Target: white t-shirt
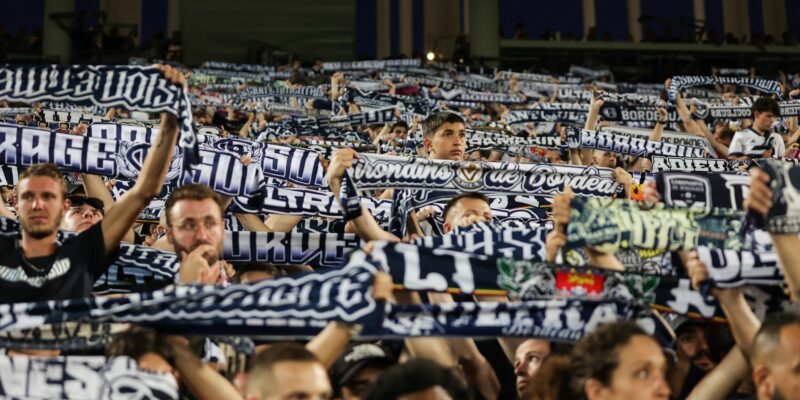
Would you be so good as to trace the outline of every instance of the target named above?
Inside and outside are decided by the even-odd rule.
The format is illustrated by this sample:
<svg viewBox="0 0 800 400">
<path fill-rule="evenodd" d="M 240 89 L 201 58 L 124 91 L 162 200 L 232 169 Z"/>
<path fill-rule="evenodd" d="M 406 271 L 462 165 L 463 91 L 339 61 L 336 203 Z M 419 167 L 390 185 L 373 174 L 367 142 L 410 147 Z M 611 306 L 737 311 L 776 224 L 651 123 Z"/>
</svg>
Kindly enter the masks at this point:
<svg viewBox="0 0 800 400">
<path fill-rule="evenodd" d="M 783 157 L 785 150 L 785 145 L 782 138 L 779 134 L 772 132 L 762 136 L 751 128 L 735 132 L 728 151 L 728 156 L 735 157 L 747 156 L 753 158 L 760 158 L 762 153 L 771 147 L 773 150 L 773 157 Z"/>
</svg>

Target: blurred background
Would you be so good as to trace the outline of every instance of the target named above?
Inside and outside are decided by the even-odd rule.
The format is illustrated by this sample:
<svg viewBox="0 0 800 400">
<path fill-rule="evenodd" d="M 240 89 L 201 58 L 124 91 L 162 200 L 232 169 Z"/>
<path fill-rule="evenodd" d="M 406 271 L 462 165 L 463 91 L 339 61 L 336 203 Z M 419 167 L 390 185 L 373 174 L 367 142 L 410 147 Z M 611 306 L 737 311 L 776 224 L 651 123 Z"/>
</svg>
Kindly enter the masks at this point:
<svg viewBox="0 0 800 400">
<path fill-rule="evenodd" d="M 800 0 L 392 0 L 303 0 L 281 1 L 245 0 L 0 0 L 0 61 L 12 63 L 68 63 L 123 64 L 133 57 L 178 61 L 192 66 L 207 60 L 283 65 L 297 58 L 308 65 L 318 58 L 325 61 L 414 57 L 453 61 L 467 65 L 561 72 L 570 65 L 611 68 L 617 78 L 630 81 L 651 80 L 680 73 L 707 72 L 710 66 L 757 68 L 764 75 L 800 69 Z"/>
</svg>

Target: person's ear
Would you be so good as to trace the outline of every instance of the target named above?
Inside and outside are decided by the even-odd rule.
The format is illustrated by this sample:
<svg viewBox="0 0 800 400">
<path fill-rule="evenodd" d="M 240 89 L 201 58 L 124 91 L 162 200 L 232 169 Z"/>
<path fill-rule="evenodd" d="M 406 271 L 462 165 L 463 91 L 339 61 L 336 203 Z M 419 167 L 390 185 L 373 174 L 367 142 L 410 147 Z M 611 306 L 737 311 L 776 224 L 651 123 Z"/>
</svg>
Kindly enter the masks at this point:
<svg viewBox="0 0 800 400">
<path fill-rule="evenodd" d="M 166 230 L 166 235 L 167 241 L 169 245 L 174 245 L 174 242 L 172 232 L 172 228 L 167 227 Z"/>
<path fill-rule="evenodd" d="M 453 230 L 453 226 L 446 222 L 443 225 L 443 230 L 444 234 L 448 234 L 449 233 Z"/>
<path fill-rule="evenodd" d="M 763 364 L 758 364 L 753 369 L 752 376 L 753 382 L 756 388 L 756 394 L 768 394 L 773 393 L 774 389 L 774 383 L 770 375 L 769 369 Z"/>
<path fill-rule="evenodd" d="M 584 384 L 584 391 L 588 400 L 605 400 L 608 396 L 608 389 L 601 384 L 598 380 L 594 379 L 588 379 Z"/>
<path fill-rule="evenodd" d="M 427 153 L 431 154 L 432 153 L 433 153 L 432 143 L 430 139 L 429 138 L 425 138 L 424 140 L 423 138 L 423 145 Z"/>
</svg>

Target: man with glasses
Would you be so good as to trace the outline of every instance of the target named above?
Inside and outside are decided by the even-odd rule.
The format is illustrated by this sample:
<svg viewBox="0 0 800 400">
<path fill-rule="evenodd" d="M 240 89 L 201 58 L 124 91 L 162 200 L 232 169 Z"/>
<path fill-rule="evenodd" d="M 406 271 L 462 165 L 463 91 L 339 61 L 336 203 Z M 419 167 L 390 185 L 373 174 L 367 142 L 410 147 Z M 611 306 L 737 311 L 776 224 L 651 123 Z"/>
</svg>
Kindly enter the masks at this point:
<svg viewBox="0 0 800 400">
<path fill-rule="evenodd" d="M 166 219 L 166 239 L 180 259 L 180 266 L 177 283 L 202 283 L 209 284 L 226 282 L 232 270 L 228 264 L 221 260 L 225 235 L 223 217 L 224 206 L 223 199 L 209 187 L 201 184 L 187 184 L 171 193 L 165 204 L 164 212 Z"/>
</svg>

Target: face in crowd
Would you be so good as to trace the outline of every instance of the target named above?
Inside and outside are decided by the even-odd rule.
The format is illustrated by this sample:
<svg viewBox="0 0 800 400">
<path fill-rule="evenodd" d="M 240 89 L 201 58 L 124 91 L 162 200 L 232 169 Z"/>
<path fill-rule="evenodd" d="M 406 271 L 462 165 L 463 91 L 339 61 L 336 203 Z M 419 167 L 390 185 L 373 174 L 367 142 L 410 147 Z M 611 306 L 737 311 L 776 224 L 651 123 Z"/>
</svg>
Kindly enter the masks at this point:
<svg viewBox="0 0 800 400">
<path fill-rule="evenodd" d="M 104 215 L 104 210 L 102 201 L 98 198 L 79 196 L 75 195 L 68 198 L 70 205 L 69 209 L 65 214 L 61 225 L 61 229 L 78 232 L 81 232 L 89 228 L 96 223 L 102 220 Z"/>
<path fill-rule="evenodd" d="M 615 155 L 613 152 L 601 150 L 595 150 L 593 156 L 595 165 L 599 167 L 610 168 L 615 168 L 617 164 L 617 160 Z"/>
<path fill-rule="evenodd" d="M 465 124 L 458 122 L 452 123 L 444 123 L 429 137 L 424 139 L 423 144 L 431 159 L 442 160 L 451 160 L 455 161 L 462 160 L 466 149 L 466 129 Z"/>
<path fill-rule="evenodd" d="M 473 198 L 465 197 L 456 202 L 447 212 L 445 216 L 444 232 L 448 233 L 457 227 L 465 227 L 480 221 L 491 222 L 493 217 L 492 210 L 489 204 L 485 200 L 478 198 Z"/>
<path fill-rule="evenodd" d="M 175 253 L 182 257 L 201 246 L 208 246 L 208 250 L 203 254 L 210 266 L 220 260 L 223 251 L 224 235 L 224 224 L 222 220 L 220 207 L 214 199 L 207 198 L 202 200 L 184 199 L 177 201 L 169 211 L 170 215 L 169 224 L 167 228 L 167 234 L 168 242 L 175 247 Z"/>
<path fill-rule="evenodd" d="M 24 232 L 34 238 L 39 239 L 45 238 L 56 233 L 62 222 L 64 215 L 69 210 L 69 203 L 65 197 L 65 189 L 64 184 L 49 176 L 31 176 L 21 180 L 18 185 L 18 200 L 17 207 L 19 220 Z"/>
<path fill-rule="evenodd" d="M 550 342 L 538 339 L 528 339 L 518 346 L 515 353 L 514 370 L 516 377 L 516 386 L 518 393 L 522 393 L 533 377 L 537 372 L 542 363 L 550 353 Z"/>
<path fill-rule="evenodd" d="M 618 349 L 617 358 L 617 365 L 612 374 L 610 383 L 606 385 L 599 384 L 599 382 L 587 383 L 587 397 L 591 400 L 631 400 L 662 399 L 666 400 L 670 398 L 670 389 L 665 377 L 667 369 L 667 362 L 662 350 L 654 339 L 648 336 L 636 335 L 624 346 Z"/>
<path fill-rule="evenodd" d="M 677 334 L 676 348 L 678 357 L 681 359 L 688 360 L 697 368 L 703 371 L 709 371 L 717 365 L 712 359 L 712 355 L 709 349 L 707 338 L 708 336 L 708 330 L 705 326 L 694 324 L 682 328 Z"/>
<path fill-rule="evenodd" d="M 758 111 L 754 113 L 753 128 L 760 132 L 764 132 L 769 131 L 772 127 L 776 117 L 772 112 L 768 111 L 758 112 Z"/>
</svg>

